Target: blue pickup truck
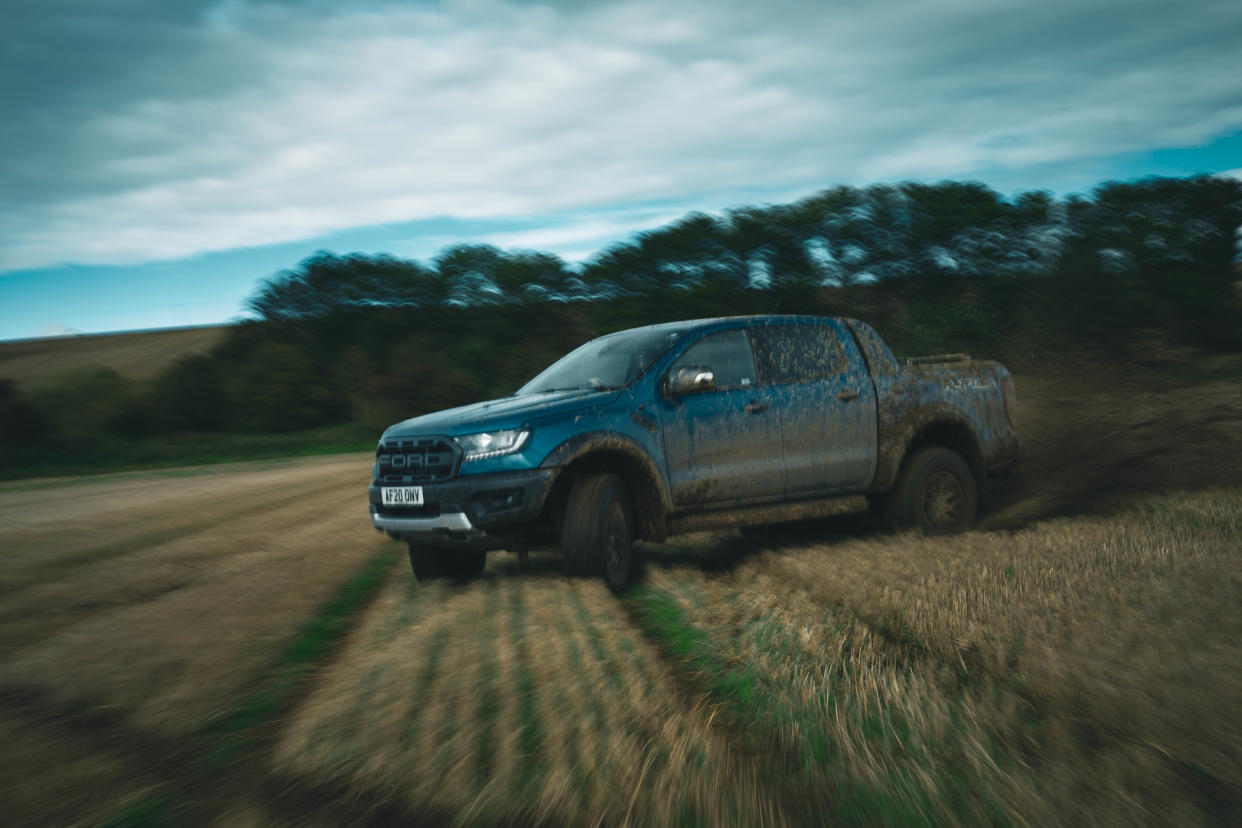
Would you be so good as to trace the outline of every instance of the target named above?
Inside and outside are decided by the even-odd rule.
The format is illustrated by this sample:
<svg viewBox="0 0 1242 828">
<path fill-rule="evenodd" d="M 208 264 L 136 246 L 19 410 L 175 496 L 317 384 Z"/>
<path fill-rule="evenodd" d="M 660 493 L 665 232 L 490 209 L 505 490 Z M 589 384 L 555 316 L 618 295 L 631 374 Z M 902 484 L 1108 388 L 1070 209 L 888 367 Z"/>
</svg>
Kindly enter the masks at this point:
<svg viewBox="0 0 1242 828">
<path fill-rule="evenodd" d="M 636 574 L 635 540 L 656 541 L 687 531 L 757 525 L 879 508 L 891 525 L 938 533 L 960 532 L 972 525 L 987 478 L 1007 473 L 1018 459 L 1014 383 L 1004 366 L 959 354 L 898 360 L 872 327 L 853 319 L 774 315 L 692 320 L 625 330 L 589 341 L 553 364 L 509 397 L 415 417 L 389 427 L 380 438 L 369 493 L 372 526 L 408 543 L 415 578 L 470 577 L 481 573 L 488 550 L 558 547 L 567 575 L 602 575 L 611 590 L 622 591 Z"/>
</svg>

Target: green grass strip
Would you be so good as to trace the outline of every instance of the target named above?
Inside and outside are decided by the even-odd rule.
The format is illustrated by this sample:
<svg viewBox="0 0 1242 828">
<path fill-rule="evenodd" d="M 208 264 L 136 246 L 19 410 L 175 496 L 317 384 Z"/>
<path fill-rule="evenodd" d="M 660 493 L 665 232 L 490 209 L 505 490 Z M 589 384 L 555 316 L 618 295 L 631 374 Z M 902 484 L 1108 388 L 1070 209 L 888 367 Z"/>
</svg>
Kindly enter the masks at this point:
<svg viewBox="0 0 1242 828">
<path fill-rule="evenodd" d="M 833 775 L 834 750 L 818 717 L 811 711 L 792 708 L 769 691 L 761 674 L 727 657 L 732 648 L 691 622 L 671 594 L 644 583 L 629 591 L 623 600 L 642 631 L 725 715 L 750 746 L 766 752 L 776 747 L 784 757 L 774 756 L 767 766 L 775 775 L 770 781 L 778 790 L 785 789 L 784 803 L 800 821 L 855 825 L 925 825 L 931 810 L 926 802 L 907 802 L 888 795 L 886 786 L 864 785 Z M 797 743 L 789 744 L 777 731 L 780 722 L 799 721 Z M 808 799 L 806 785 L 827 775 L 833 779 L 831 791 L 818 790 Z"/>
<path fill-rule="evenodd" d="M 664 591 L 642 583 L 628 592 L 624 599 L 643 632 L 659 649 L 689 670 L 714 701 L 725 704 L 732 712 L 746 719 L 759 710 L 761 680 L 757 674 L 726 659 L 723 654 L 726 650 L 705 632 L 688 621 L 674 599 Z"/>
<path fill-rule="evenodd" d="M 377 555 L 343 584 L 336 594 L 314 614 L 252 691 L 231 710 L 204 729 L 208 744 L 206 762 L 209 769 L 223 771 L 232 766 L 240 754 L 256 743 L 258 730 L 287 711 L 290 701 L 314 670 L 314 666 L 326 658 L 335 646 L 352 627 L 358 611 L 376 595 L 399 556 L 387 550 Z"/>
<path fill-rule="evenodd" d="M 476 779 L 479 784 L 486 784 L 493 774 L 496 748 L 496 733 L 501 707 L 501 698 L 497 683 L 498 668 L 495 647 L 484 647 L 480 656 L 481 660 L 480 680 L 477 689 L 478 696 L 477 717 L 479 724 L 479 734 L 475 757 Z M 496 619 L 499 608 L 500 590 L 495 581 L 486 583 L 487 596 L 482 620 L 485 626 L 483 633 L 490 640 L 496 640 L 501 633 Z"/>
<path fill-rule="evenodd" d="M 413 742 L 419 731 L 427 705 L 424 700 L 430 697 L 440 676 L 442 663 L 450 632 L 451 624 L 444 621 L 428 638 L 429 642 L 422 669 L 416 681 L 412 694 L 416 702 L 411 708 L 403 730 L 402 743 L 407 744 Z"/>
<path fill-rule="evenodd" d="M 151 794 L 129 804 L 111 816 L 98 823 L 96 828 L 158 828 L 180 824 L 184 816 L 184 805 L 170 793 L 161 791 Z"/>
<path fill-rule="evenodd" d="M 540 781 L 547 770 L 544 764 L 543 749 L 543 734 L 536 707 L 536 685 L 535 676 L 529 664 L 530 657 L 526 639 L 527 630 L 525 609 L 521 588 L 514 588 L 511 593 L 510 606 L 510 630 L 513 637 L 518 662 L 516 688 L 518 696 L 519 736 L 519 748 L 523 764 L 518 778 L 522 799 L 528 800 L 538 788 Z"/>
</svg>

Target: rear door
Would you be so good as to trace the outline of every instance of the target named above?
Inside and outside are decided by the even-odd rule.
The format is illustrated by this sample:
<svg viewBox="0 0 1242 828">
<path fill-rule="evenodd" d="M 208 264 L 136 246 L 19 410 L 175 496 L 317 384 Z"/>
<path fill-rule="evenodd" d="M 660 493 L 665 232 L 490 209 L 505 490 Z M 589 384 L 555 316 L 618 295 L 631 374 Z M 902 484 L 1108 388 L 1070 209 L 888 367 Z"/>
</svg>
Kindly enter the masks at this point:
<svg viewBox="0 0 1242 828">
<path fill-rule="evenodd" d="M 860 491 L 870 484 L 876 464 L 877 436 L 875 396 L 865 364 L 850 333 L 833 319 L 814 323 L 774 324 L 756 328 L 756 353 L 761 381 L 767 383 L 781 419 L 786 495 Z"/>
<path fill-rule="evenodd" d="M 690 365 L 710 368 L 715 375 L 717 390 L 682 395 L 674 399 L 664 398 L 661 420 L 666 468 L 676 508 L 683 508 L 767 498 L 779 498 L 785 488 L 780 418 L 773 406 L 770 391 L 759 383 L 750 339 L 745 330 L 735 329 L 710 333 L 690 346 L 675 362 L 668 373 Z"/>
</svg>

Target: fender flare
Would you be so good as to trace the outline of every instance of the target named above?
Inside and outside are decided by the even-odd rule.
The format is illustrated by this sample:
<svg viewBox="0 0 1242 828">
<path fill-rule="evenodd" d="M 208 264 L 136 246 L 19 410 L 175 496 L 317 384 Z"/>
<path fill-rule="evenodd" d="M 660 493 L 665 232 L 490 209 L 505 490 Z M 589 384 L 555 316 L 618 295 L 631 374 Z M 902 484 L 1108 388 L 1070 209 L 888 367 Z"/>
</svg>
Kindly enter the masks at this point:
<svg viewBox="0 0 1242 828">
<path fill-rule="evenodd" d="M 659 466 L 646 450 L 634 439 L 620 432 L 603 430 L 598 430 L 577 434 L 567 439 L 551 451 L 541 463 L 541 467 L 564 467 L 594 451 L 615 451 L 628 455 L 640 463 L 658 486 L 662 504 L 667 509 L 671 509 L 671 499 L 666 482 L 659 470 Z"/>
<path fill-rule="evenodd" d="M 879 456 L 871 492 L 883 492 L 891 490 L 896 484 L 901 467 L 916 436 L 930 426 L 948 424 L 962 429 L 969 437 L 973 456 L 963 458 L 976 474 L 981 474 L 983 461 L 982 442 L 976 429 L 961 410 L 946 403 L 938 402 L 925 405 L 908 414 L 880 434 Z"/>
<path fill-rule="evenodd" d="M 666 516 L 672 509 L 671 494 L 655 460 L 636 440 L 620 432 L 603 430 L 579 433 L 568 438 L 549 453 L 540 466 L 554 469 L 553 483 L 558 479 L 562 470 L 574 462 L 594 452 L 603 451 L 619 453 L 634 461 L 655 486 L 656 502 L 651 504 L 660 513 L 647 516 L 647 534 L 654 539 L 663 537 Z M 643 492 L 634 492 L 633 496 L 641 498 Z"/>
</svg>

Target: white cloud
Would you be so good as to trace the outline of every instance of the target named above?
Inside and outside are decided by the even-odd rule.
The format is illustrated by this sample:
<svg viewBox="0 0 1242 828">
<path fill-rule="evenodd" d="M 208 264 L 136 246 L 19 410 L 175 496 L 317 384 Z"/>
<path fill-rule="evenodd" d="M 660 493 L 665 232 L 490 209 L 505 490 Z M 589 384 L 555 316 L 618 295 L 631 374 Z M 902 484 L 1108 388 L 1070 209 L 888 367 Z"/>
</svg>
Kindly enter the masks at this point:
<svg viewBox="0 0 1242 828">
<path fill-rule="evenodd" d="M 155 50 L 94 90 L 89 77 L 57 99 L 59 123 L 31 106 L 4 173 L 17 194 L 0 202 L 0 270 L 44 266 L 59 262 L 128 263 L 304 238 L 349 227 L 436 217 L 498 218 L 614 208 L 640 201 L 710 202 L 710 194 L 748 190 L 764 194 L 807 192 L 839 182 L 963 176 L 979 169 L 1081 159 L 1142 149 L 1198 144 L 1242 126 L 1242 105 L 1234 85 L 1239 14 L 1233 4 L 1110 3 L 1097 6 L 966 2 L 948 8 L 909 2 L 828 9 L 817 4 L 727 9 L 718 4 L 609 3 L 558 8 L 488 2 L 368 6 L 328 13 L 323 7 L 230 1 L 176 28 L 178 49 Z M 504 246 L 569 246 L 608 236 L 607 221 L 587 218 L 575 226 L 496 234 L 489 240 Z"/>
<path fill-rule="evenodd" d="M 540 250 L 555 252 L 571 260 L 585 258 L 608 244 L 621 239 L 638 230 L 662 226 L 683 216 L 688 210 L 631 210 L 604 217 L 587 216 L 579 220 L 572 220 L 565 224 L 522 230 L 488 233 L 477 237 L 478 241 L 502 248 Z"/>
</svg>

